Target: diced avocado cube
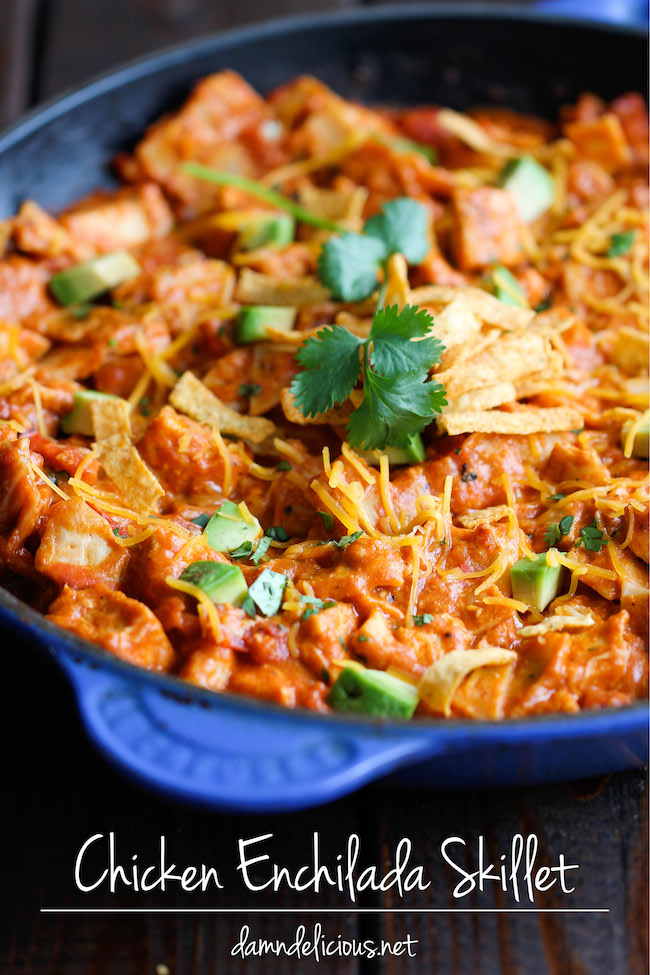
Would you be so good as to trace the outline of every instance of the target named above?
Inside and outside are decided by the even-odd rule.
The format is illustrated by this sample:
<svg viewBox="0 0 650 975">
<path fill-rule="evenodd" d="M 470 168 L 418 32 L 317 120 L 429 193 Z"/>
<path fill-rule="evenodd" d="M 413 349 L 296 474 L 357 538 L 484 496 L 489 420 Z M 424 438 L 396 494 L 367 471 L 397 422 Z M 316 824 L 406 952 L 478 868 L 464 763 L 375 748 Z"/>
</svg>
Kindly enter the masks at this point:
<svg viewBox="0 0 650 975">
<path fill-rule="evenodd" d="M 554 567 L 547 563 L 547 553 L 543 553 L 533 560 L 523 558 L 513 565 L 510 570 L 513 597 L 535 608 L 541 612 L 557 596 L 561 581 L 562 569 L 560 565 Z"/>
<path fill-rule="evenodd" d="M 258 520 L 252 516 L 246 517 L 239 505 L 229 501 L 225 501 L 212 516 L 204 530 L 204 534 L 210 547 L 216 551 L 224 553 L 230 553 L 247 541 L 253 543 L 263 534 L 261 526 Z"/>
<path fill-rule="evenodd" d="M 237 241 L 239 248 L 247 251 L 273 244 L 279 246 L 289 245 L 295 238 L 295 220 L 293 216 L 287 213 L 265 215 L 253 220 L 240 231 Z"/>
<path fill-rule="evenodd" d="M 280 306 L 249 306 L 241 309 L 237 318 L 235 334 L 236 340 L 241 344 L 247 344 L 267 340 L 267 326 L 280 330 L 288 332 L 292 330 L 297 312 L 295 308 Z"/>
<path fill-rule="evenodd" d="M 370 466 L 378 466 L 380 455 L 385 454 L 388 458 L 390 465 L 406 465 L 424 461 L 426 456 L 424 444 L 420 434 L 414 434 L 409 439 L 409 445 L 405 448 L 391 447 L 389 446 L 382 450 L 366 451 L 360 451 L 359 453 Z"/>
<path fill-rule="evenodd" d="M 632 455 L 639 458 L 649 458 L 649 419 L 647 416 L 640 424 L 635 431 L 632 446 Z M 621 433 L 621 443 L 625 448 L 632 423 L 626 423 L 623 427 Z"/>
<path fill-rule="evenodd" d="M 355 664 L 349 664 L 341 671 L 328 696 L 328 702 L 335 711 L 341 712 L 407 719 L 411 718 L 417 706 L 418 700 L 418 692 L 417 687 L 382 671 L 367 669 Z"/>
<path fill-rule="evenodd" d="M 92 403 L 101 399 L 116 399 L 114 395 L 91 390 L 81 390 L 74 393 L 73 409 L 60 419 L 60 429 L 65 434 L 72 434 L 76 433 L 88 436 L 94 436 L 91 407 Z"/>
<path fill-rule="evenodd" d="M 515 197 L 521 217 L 526 222 L 532 222 L 549 209 L 554 199 L 554 185 L 552 177 L 546 169 L 531 156 L 521 156 L 508 161 L 501 174 L 500 185 L 511 192 Z"/>
<path fill-rule="evenodd" d="M 496 265 L 489 274 L 486 279 L 487 290 L 491 292 L 494 296 L 504 303 L 510 305 L 525 308 L 529 308 L 524 292 L 519 283 L 512 273 L 506 268 L 500 265 Z"/>
<path fill-rule="evenodd" d="M 181 580 L 196 586 L 204 591 L 208 597 L 216 603 L 226 603 L 240 608 L 248 593 L 248 588 L 243 574 L 240 568 L 227 563 L 222 563 L 207 561 L 198 561 L 187 566 L 180 577 Z"/>
<path fill-rule="evenodd" d="M 49 284 L 51 292 L 60 304 L 66 306 L 89 301 L 129 279 L 138 275 L 141 271 L 140 264 L 126 251 L 118 251 L 95 258 L 52 275 Z"/>
</svg>

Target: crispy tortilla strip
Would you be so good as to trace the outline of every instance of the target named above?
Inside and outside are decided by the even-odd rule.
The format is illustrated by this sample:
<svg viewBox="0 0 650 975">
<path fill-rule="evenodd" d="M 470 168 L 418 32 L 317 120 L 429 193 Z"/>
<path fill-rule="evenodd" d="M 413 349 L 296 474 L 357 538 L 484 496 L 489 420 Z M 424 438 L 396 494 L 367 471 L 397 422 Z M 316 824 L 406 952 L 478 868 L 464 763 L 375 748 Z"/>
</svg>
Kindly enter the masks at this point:
<svg viewBox="0 0 650 975">
<path fill-rule="evenodd" d="M 553 350 L 548 353 L 546 368 L 542 371 L 536 371 L 515 381 L 516 398 L 517 400 L 538 395 L 549 390 L 553 385 L 564 374 L 564 360 L 562 354 Z"/>
<path fill-rule="evenodd" d="M 629 375 L 634 376 L 647 372 L 649 351 L 650 337 L 647 332 L 643 332 L 639 329 L 623 326 L 618 329 L 612 353 L 614 360 L 621 370 Z"/>
<path fill-rule="evenodd" d="M 559 614 L 545 619 L 541 622 L 536 624 L 522 627 L 517 632 L 517 636 L 522 637 L 531 637 L 559 631 L 570 628 L 583 628 L 590 627 L 595 624 L 595 620 L 593 616 L 589 614 Z"/>
<path fill-rule="evenodd" d="M 318 415 L 306 418 L 296 406 L 289 388 L 284 388 L 281 393 L 281 402 L 284 414 L 288 421 L 304 426 L 311 425 L 346 425 L 352 409 L 352 404 L 348 401 L 349 405 L 345 404 Z"/>
<path fill-rule="evenodd" d="M 517 398 L 514 384 L 510 382 L 503 382 L 471 391 L 460 395 L 445 408 L 445 412 L 461 412 L 485 410 L 507 403 L 514 402 Z"/>
<path fill-rule="evenodd" d="M 458 520 L 465 528 L 472 529 L 481 524 L 490 524 L 498 522 L 504 518 L 509 517 L 511 510 L 507 505 L 499 505 L 490 507 L 480 510 L 472 511 L 465 515 L 459 517 Z"/>
<path fill-rule="evenodd" d="M 420 699 L 433 711 L 449 716 L 453 697 L 465 677 L 475 669 L 487 666 L 498 666 L 511 664 L 518 655 L 513 651 L 487 645 L 475 649 L 463 650 L 452 650 L 427 669 L 418 686 Z"/>
<path fill-rule="evenodd" d="M 450 109 L 442 109 L 436 113 L 436 124 L 444 129 L 465 144 L 476 151 L 489 154 L 508 157 L 517 154 L 513 147 L 497 141 L 491 137 L 488 133 L 476 120 L 469 116 Z"/>
<path fill-rule="evenodd" d="M 481 330 L 481 323 L 473 311 L 470 305 L 461 293 L 438 312 L 428 309 L 431 313 L 435 324 L 431 330 L 432 336 L 440 340 L 447 349 L 470 342 L 477 337 Z"/>
<path fill-rule="evenodd" d="M 251 417 L 240 414 L 230 408 L 216 396 L 191 372 L 187 371 L 183 374 L 170 394 L 169 402 L 174 408 L 196 420 L 209 426 L 224 434 L 228 434 L 258 443 L 275 433 L 276 427 L 272 422 L 262 417 Z"/>
<path fill-rule="evenodd" d="M 312 213 L 326 219 L 336 221 L 353 221 L 358 224 L 369 192 L 366 188 L 361 186 L 351 190 L 339 190 L 317 187 L 310 184 L 306 184 L 298 190 L 299 203 Z"/>
<path fill-rule="evenodd" d="M 331 298 L 330 292 L 314 278 L 309 277 L 298 280 L 292 279 L 280 279 L 262 274 L 245 267 L 240 274 L 235 294 L 236 300 L 242 304 L 257 305 L 288 306 L 297 307 L 321 303 Z"/>
<path fill-rule="evenodd" d="M 90 406 L 92 421 L 96 441 L 105 440 L 116 434 L 125 434 L 130 437 L 131 431 L 131 423 L 129 405 L 127 401 L 121 398 L 116 397 L 112 398 L 103 398 L 93 401 Z"/>
<path fill-rule="evenodd" d="M 541 409 L 529 407 L 516 412 L 492 411 L 476 411 L 460 413 L 447 413 L 438 418 L 438 428 L 450 435 L 479 432 L 511 434 L 527 434 L 541 432 L 559 432 L 582 428 L 583 424 L 582 415 L 576 410 L 568 408 L 557 408 Z"/>
<path fill-rule="evenodd" d="M 114 483 L 120 495 L 134 511 L 140 514 L 149 514 L 155 507 L 157 502 L 165 493 L 163 488 L 155 476 L 142 459 L 127 433 L 115 433 L 107 438 L 97 441 L 95 445 L 95 452 L 105 471 Z"/>
<path fill-rule="evenodd" d="M 503 336 L 497 341 L 490 344 L 468 360 L 456 364 L 455 368 L 446 369 L 436 374 L 436 380 L 443 384 L 446 390 L 448 399 L 456 399 L 459 395 L 487 386 L 491 386 L 507 381 L 514 381 L 520 377 L 545 368 L 549 353 L 547 342 L 543 336 L 528 331 L 519 331 Z"/>
<path fill-rule="evenodd" d="M 410 289 L 407 264 L 406 260 L 402 254 L 395 253 L 388 259 L 386 281 L 385 306 L 397 305 L 400 310 L 410 301 Z"/>
<path fill-rule="evenodd" d="M 426 285 L 411 291 L 411 302 L 418 305 L 437 304 L 447 305 L 461 296 L 471 311 L 487 324 L 494 325 L 506 330 L 525 329 L 535 317 L 535 312 L 529 309 L 525 309 L 503 303 L 494 296 L 479 288 L 454 286 Z"/>
</svg>

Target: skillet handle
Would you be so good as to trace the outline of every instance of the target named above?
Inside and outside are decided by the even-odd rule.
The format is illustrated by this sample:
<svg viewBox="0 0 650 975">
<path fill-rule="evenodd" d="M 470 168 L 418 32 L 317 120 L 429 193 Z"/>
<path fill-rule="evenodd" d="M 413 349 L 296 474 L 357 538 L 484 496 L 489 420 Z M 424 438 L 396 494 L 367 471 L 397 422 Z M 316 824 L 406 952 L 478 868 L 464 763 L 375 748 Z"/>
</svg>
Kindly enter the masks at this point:
<svg viewBox="0 0 650 975">
<path fill-rule="evenodd" d="M 648 24 L 648 6 L 646 0 L 536 0 L 534 6 L 541 13 L 557 14 L 561 16 L 583 18 L 630 26 L 643 26 Z"/>
<path fill-rule="evenodd" d="M 149 682 L 131 679 L 58 651 L 57 655 L 73 685 L 84 724 L 92 739 L 111 762 L 140 782 L 177 799 L 227 811 L 271 812 L 294 809 L 327 802 L 391 771 L 431 756 L 440 748 L 415 728 L 321 721 L 300 713 L 265 710 L 219 694 L 212 702 L 182 689 L 170 692 Z"/>
</svg>

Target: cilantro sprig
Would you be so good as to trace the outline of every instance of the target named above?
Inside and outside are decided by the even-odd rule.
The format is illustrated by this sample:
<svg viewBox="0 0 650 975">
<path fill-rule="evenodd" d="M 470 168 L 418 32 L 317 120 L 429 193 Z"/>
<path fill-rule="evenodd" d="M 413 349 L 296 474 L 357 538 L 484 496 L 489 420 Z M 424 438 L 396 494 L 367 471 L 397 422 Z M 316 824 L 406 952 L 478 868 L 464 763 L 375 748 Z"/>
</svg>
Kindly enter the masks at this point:
<svg viewBox="0 0 650 975">
<path fill-rule="evenodd" d="M 634 242 L 636 234 L 635 230 L 626 231 L 612 234 L 610 238 L 610 242 L 606 254 L 607 257 L 616 257 L 626 255 L 630 250 Z"/>
<path fill-rule="evenodd" d="M 380 213 L 373 216 L 364 224 L 363 233 L 345 232 L 326 241 L 322 246 L 317 268 L 320 281 L 330 289 L 335 298 L 350 302 L 364 300 L 376 289 L 380 272 L 385 269 L 386 262 L 392 254 L 402 253 L 409 264 L 419 264 L 424 258 L 429 248 L 426 210 L 420 203 L 409 198 L 398 198 L 385 204 Z"/>
<path fill-rule="evenodd" d="M 580 538 L 575 544 L 577 548 L 584 544 L 585 549 L 589 551 L 598 552 L 607 545 L 608 541 L 604 531 L 598 529 L 595 518 L 594 518 L 591 524 L 580 529 Z"/>
<path fill-rule="evenodd" d="M 422 431 L 447 402 L 442 385 L 428 379 L 429 369 L 439 361 L 445 346 L 430 334 L 432 320 L 426 311 L 408 305 L 400 311 L 396 305 L 376 310 L 368 338 L 363 340 L 339 327 L 327 326 L 306 341 L 296 355 L 304 371 L 294 377 L 290 388 L 297 407 L 306 417 L 326 412 L 347 399 L 359 380 L 363 368 L 363 402 L 352 413 L 347 427 L 348 441 L 352 447 L 369 450 L 383 449 L 388 445 L 407 448 L 410 436 Z"/>
<path fill-rule="evenodd" d="M 562 537 L 569 534 L 574 520 L 574 516 L 568 515 L 561 519 L 559 523 L 550 523 L 545 530 L 544 535 L 544 539 L 545 543 L 549 549 L 553 547 L 560 541 Z"/>
</svg>

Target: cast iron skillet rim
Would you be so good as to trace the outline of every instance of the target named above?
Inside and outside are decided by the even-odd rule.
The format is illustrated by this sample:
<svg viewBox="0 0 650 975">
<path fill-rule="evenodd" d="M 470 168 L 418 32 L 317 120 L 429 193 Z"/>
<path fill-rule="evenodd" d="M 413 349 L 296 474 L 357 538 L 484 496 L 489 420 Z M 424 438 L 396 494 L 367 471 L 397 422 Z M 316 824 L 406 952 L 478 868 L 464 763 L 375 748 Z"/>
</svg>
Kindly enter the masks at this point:
<svg viewBox="0 0 650 975">
<path fill-rule="evenodd" d="M 537 736 L 554 727 L 561 731 L 588 731 L 609 723 L 626 724 L 647 712 L 647 702 L 641 701 L 621 707 L 580 712 L 576 714 L 558 713 L 497 721 L 448 720 L 425 718 L 412 722 L 379 721 L 354 715 L 322 714 L 305 708 L 287 709 L 279 705 L 237 694 L 214 692 L 188 683 L 175 676 L 148 671 L 115 657 L 107 651 L 52 624 L 41 614 L 0 587 L 0 623 L 5 611 L 7 624 L 22 630 L 35 628 L 34 642 L 43 642 L 46 637 L 48 650 L 58 657 L 62 649 L 70 656 L 83 659 L 85 665 L 148 685 L 164 696 L 186 705 L 204 705 L 210 710 L 226 709 L 266 714 L 287 720 L 305 720 L 331 727 L 351 725 L 371 731 L 383 730 L 411 736 L 436 730 L 446 738 L 509 737 L 510 731 L 526 731 Z M 0 155 L 45 125 L 97 97 L 183 62 L 195 55 L 207 54 L 258 39 L 340 25 L 430 19 L 480 19 L 530 22 L 561 26 L 587 27 L 591 30 L 641 38 L 647 35 L 643 28 L 543 13 L 520 6 L 505 6 L 471 1 L 462 3 L 388 5 L 380 7 L 272 19 L 244 27 L 221 31 L 202 38 L 167 47 L 155 53 L 129 61 L 97 76 L 79 88 L 68 89 L 28 113 L 0 133 Z"/>
<path fill-rule="evenodd" d="M 308 718 L 327 725 L 353 725 L 362 730 L 384 730 L 412 736 L 436 730 L 445 736 L 464 738 L 471 731 L 470 738 L 508 738 L 511 730 L 518 731 L 529 730 L 543 735 L 548 728 L 557 727 L 559 731 L 590 730 L 612 722 L 631 721 L 648 710 L 647 702 L 639 701 L 629 705 L 584 711 L 574 714 L 560 712 L 513 719 L 474 721 L 470 719 L 421 718 L 408 722 L 378 720 L 362 716 L 332 713 L 325 714 L 301 707 L 288 709 L 274 703 L 230 692 L 215 692 L 189 683 L 174 675 L 149 671 L 116 657 L 108 651 L 53 624 L 41 614 L 0 587 L 0 624 L 4 609 L 9 615 L 8 624 L 24 630 L 33 626 L 38 632 L 34 636 L 35 642 L 47 643 L 47 648 L 57 659 L 62 651 L 74 659 L 81 657 L 85 665 L 98 671 L 111 671 L 117 676 L 148 685 L 160 694 L 186 706 L 202 704 L 211 710 L 228 709 L 237 711 L 266 713 L 276 717 L 297 720 Z"/>
<path fill-rule="evenodd" d="M 518 4 L 508 6 L 475 0 L 465 2 L 432 4 L 424 3 L 391 4 L 373 7 L 269 19 L 248 26 L 218 31 L 198 40 L 192 40 L 165 47 L 152 54 L 126 61 L 114 68 L 98 74 L 80 87 L 70 87 L 39 105 L 0 132 L 0 154 L 39 128 L 78 106 L 123 85 L 157 73 L 186 60 L 190 55 L 208 53 L 258 39 L 269 39 L 278 34 L 286 35 L 309 29 L 316 31 L 321 27 L 344 26 L 351 23 L 359 24 L 430 19 L 480 19 L 527 22 L 572 27 L 587 27 L 591 30 L 641 38 L 648 36 L 642 27 L 613 24 L 588 18 L 566 17 L 553 13 L 540 12 Z"/>
</svg>

